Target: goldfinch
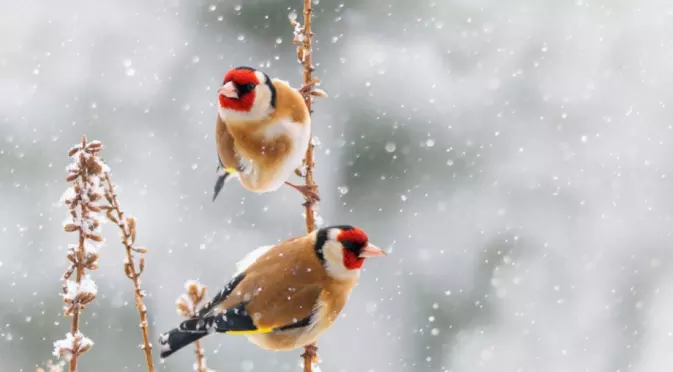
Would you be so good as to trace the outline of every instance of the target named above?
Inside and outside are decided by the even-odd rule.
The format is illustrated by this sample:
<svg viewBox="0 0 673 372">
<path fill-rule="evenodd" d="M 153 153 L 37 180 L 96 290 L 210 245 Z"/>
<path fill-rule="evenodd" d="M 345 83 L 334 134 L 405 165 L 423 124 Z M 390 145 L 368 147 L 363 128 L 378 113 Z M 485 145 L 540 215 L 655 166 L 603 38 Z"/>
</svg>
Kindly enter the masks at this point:
<svg viewBox="0 0 673 372">
<path fill-rule="evenodd" d="M 366 258 L 384 256 L 384 251 L 370 243 L 365 232 L 356 227 L 343 225 L 323 228 L 303 236 L 291 239 L 275 245 L 262 247 L 251 252 L 237 265 L 238 271 L 225 287 L 192 318 L 183 322 L 176 328 L 160 336 L 161 357 L 165 358 L 187 345 L 212 333 L 245 335 L 252 343 L 269 350 L 289 350 L 312 344 L 337 318 L 359 278 L 362 265 Z"/>
<path fill-rule="evenodd" d="M 230 175 L 236 175 L 245 189 L 259 193 L 274 191 L 284 184 L 288 185 L 299 191 L 310 201 L 320 200 L 315 188 L 289 183 L 288 179 L 301 164 L 309 143 L 311 130 L 311 118 L 302 94 L 283 81 L 269 78 L 266 74 L 249 67 L 238 67 L 227 71 L 222 85 L 218 90 L 218 113 L 216 125 L 216 142 L 218 158 L 218 177 L 214 187 L 213 202 L 219 193 Z"/>
</svg>

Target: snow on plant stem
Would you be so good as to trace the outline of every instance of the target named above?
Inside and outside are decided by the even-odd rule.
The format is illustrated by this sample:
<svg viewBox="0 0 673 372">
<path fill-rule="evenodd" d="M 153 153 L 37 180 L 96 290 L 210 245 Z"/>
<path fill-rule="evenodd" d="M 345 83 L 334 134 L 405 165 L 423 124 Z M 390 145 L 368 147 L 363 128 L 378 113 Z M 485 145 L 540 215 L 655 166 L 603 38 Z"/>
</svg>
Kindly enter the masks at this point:
<svg viewBox="0 0 673 372">
<path fill-rule="evenodd" d="M 102 175 L 108 169 L 100 160 L 97 155 L 103 148 L 101 143 L 97 141 L 87 142 L 84 136 L 81 143 L 70 149 L 69 153 L 72 163 L 67 167 L 68 175 L 66 180 L 72 184 L 63 195 L 62 200 L 67 207 L 69 215 L 64 225 L 64 231 L 77 234 L 77 243 L 69 245 L 67 256 L 70 264 L 63 276 L 62 294 L 64 303 L 64 314 L 72 318 L 70 330 L 65 338 L 54 343 L 54 356 L 64 357 L 69 363 L 69 370 L 73 372 L 77 371 L 78 357 L 93 347 L 93 342 L 82 334 L 79 328 L 80 312 L 95 299 L 97 292 L 97 286 L 87 273 L 97 269 L 98 251 L 104 240 L 99 234 L 100 226 L 99 215 L 102 210 L 100 203 L 103 197 Z"/>
<path fill-rule="evenodd" d="M 186 292 L 181 295 L 176 301 L 176 309 L 178 314 L 186 318 L 191 318 L 196 316 L 199 306 L 204 299 L 206 294 L 207 287 L 196 281 L 190 280 L 185 283 L 185 288 Z M 195 341 L 195 348 L 196 362 L 194 368 L 195 371 L 200 372 L 214 372 L 207 367 L 204 351 L 201 347 L 200 341 Z"/>
<path fill-rule="evenodd" d="M 147 310 L 143 302 L 144 292 L 140 287 L 140 276 L 144 268 L 146 248 L 134 246 L 136 238 L 136 219 L 130 216 L 125 217 L 119 205 L 114 185 L 111 181 L 108 168 L 98 156 L 103 149 L 102 143 L 98 141 L 87 142 L 86 137 L 82 137 L 82 142 L 70 149 L 71 164 L 67 167 L 68 175 L 66 180 L 72 184 L 64 193 L 60 200 L 68 207 L 69 215 L 63 226 L 66 232 L 78 233 L 78 243 L 69 245 L 67 257 L 71 264 L 63 276 L 62 292 L 65 314 L 72 317 L 71 329 L 65 338 L 54 343 L 54 354 L 68 360 L 70 372 L 76 372 L 78 357 L 92 347 L 93 342 L 82 334 L 79 328 L 80 313 L 96 296 L 98 288 L 87 272 L 95 270 L 98 266 L 98 252 L 103 242 L 100 232 L 100 222 L 99 217 L 103 214 L 120 228 L 122 240 L 127 256 L 124 262 L 124 272 L 133 282 L 135 301 L 139 314 L 143 342 L 140 346 L 144 351 L 149 372 L 154 372 L 148 328 Z M 135 254 L 141 255 L 136 269 Z"/>
</svg>

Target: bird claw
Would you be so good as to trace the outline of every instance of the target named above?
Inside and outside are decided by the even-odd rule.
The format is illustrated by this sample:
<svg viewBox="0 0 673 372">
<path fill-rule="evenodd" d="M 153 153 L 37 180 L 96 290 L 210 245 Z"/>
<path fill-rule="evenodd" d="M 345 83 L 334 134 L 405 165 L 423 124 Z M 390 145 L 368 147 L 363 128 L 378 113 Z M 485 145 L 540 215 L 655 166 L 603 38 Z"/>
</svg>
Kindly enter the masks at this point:
<svg viewBox="0 0 673 372">
<path fill-rule="evenodd" d="M 305 95 L 309 94 L 316 85 L 319 84 L 320 80 L 316 78 L 315 78 L 310 81 L 302 86 L 298 91 L 303 95 Z"/>
<path fill-rule="evenodd" d="M 304 346 L 304 350 L 305 350 L 303 354 L 300 356 L 306 360 L 310 360 L 313 364 L 318 363 L 318 356 L 317 352 L 318 348 L 316 345 L 312 344 Z"/>
<path fill-rule="evenodd" d="M 321 200 L 320 199 L 317 189 L 317 185 L 311 184 L 313 185 L 297 185 L 287 182 L 286 183 L 287 185 L 293 188 L 302 194 L 306 199 L 304 206 L 309 206 Z"/>
</svg>

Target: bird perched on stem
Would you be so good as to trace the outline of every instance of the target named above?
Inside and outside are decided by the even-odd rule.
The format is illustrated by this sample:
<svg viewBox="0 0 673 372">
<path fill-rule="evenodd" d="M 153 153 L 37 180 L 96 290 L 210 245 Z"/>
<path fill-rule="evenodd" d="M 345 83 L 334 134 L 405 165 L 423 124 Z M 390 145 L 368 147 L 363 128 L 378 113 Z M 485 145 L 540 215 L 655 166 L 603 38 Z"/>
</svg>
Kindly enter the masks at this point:
<svg viewBox="0 0 673 372">
<path fill-rule="evenodd" d="M 289 350 L 311 344 L 333 323 L 344 306 L 360 275 L 360 269 L 366 258 L 384 256 L 385 252 L 369 242 L 366 233 L 356 227 L 344 225 L 323 228 L 303 236 L 291 239 L 273 246 L 261 247 L 248 254 L 238 265 L 238 271 L 227 285 L 192 318 L 183 322 L 176 328 L 160 336 L 161 357 L 165 358 L 187 345 L 212 333 L 220 333 L 244 335 L 252 342 L 263 348 L 273 350 Z"/>
<path fill-rule="evenodd" d="M 301 164 L 310 139 L 311 127 L 311 118 L 301 93 L 289 86 L 286 82 L 276 79 L 271 79 L 265 73 L 249 67 L 236 67 L 226 73 L 222 86 L 218 90 L 218 113 L 216 127 L 216 141 L 218 157 L 218 176 L 214 189 L 213 201 L 217 197 L 228 177 L 236 175 L 245 189 L 259 193 L 274 191 L 286 184 L 302 193 L 309 203 L 319 199 L 316 188 L 288 183 L 289 178 Z"/>
</svg>

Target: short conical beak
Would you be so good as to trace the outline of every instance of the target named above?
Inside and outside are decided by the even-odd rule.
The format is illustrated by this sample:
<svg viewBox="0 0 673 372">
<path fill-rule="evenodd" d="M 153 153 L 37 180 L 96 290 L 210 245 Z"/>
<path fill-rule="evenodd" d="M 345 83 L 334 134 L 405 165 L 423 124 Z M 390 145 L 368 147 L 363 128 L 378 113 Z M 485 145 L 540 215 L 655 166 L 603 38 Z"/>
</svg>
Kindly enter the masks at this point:
<svg viewBox="0 0 673 372">
<path fill-rule="evenodd" d="M 238 92 L 233 82 L 229 81 L 231 82 L 228 82 L 224 85 L 218 90 L 218 94 L 230 98 L 237 99 L 238 97 Z"/>
<path fill-rule="evenodd" d="M 378 257 L 387 255 L 383 250 L 374 245 L 370 243 L 368 243 L 360 252 L 359 257 L 361 258 L 365 258 Z"/>
</svg>

